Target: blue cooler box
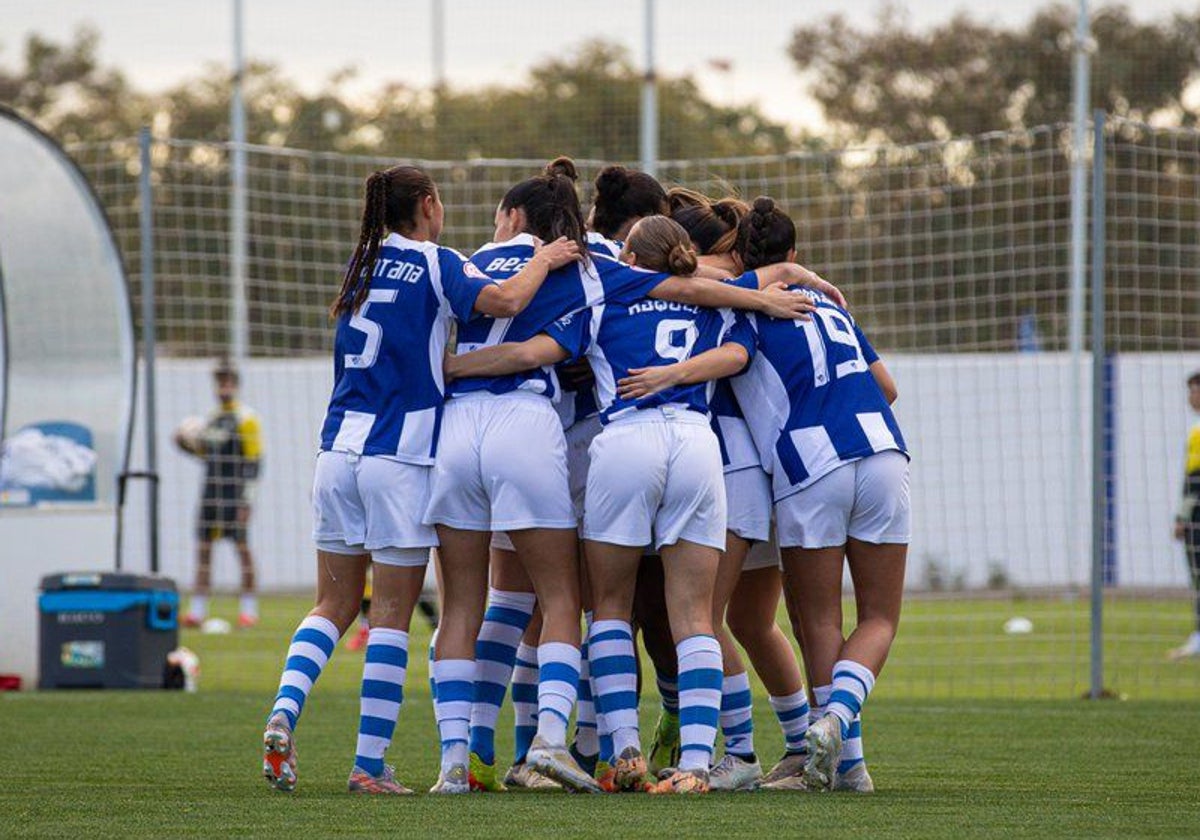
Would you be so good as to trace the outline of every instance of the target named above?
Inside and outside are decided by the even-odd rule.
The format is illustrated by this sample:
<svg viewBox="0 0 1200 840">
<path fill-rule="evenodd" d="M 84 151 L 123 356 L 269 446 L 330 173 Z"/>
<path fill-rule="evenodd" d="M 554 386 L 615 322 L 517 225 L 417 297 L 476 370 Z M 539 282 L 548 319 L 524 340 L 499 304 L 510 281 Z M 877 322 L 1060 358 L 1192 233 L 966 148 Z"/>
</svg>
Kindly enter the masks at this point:
<svg viewBox="0 0 1200 840">
<path fill-rule="evenodd" d="M 40 688 L 162 688 L 167 654 L 178 645 L 178 616 L 179 598 L 174 581 L 167 578 L 118 573 L 68 573 L 43 577 L 39 602 L 40 624 Z"/>
</svg>

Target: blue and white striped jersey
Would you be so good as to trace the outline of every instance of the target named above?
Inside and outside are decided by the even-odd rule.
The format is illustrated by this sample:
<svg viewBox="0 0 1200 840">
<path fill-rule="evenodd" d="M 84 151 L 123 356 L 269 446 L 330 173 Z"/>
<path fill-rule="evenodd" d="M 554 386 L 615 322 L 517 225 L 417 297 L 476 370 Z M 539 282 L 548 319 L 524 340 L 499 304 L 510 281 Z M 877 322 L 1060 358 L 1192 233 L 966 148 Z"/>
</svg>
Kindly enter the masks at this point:
<svg viewBox="0 0 1200 840">
<path fill-rule="evenodd" d="M 521 342 L 536 336 L 560 318 L 606 300 L 631 301 L 644 297 L 670 275 L 631 268 L 606 255 L 601 249 L 586 263 L 574 263 L 552 272 L 523 312 L 512 318 L 477 318 L 470 321 L 459 320 L 457 353 L 464 353 L 505 342 Z M 544 395 L 557 402 L 560 388 L 552 365 L 535 370 L 498 377 L 462 378 L 450 384 L 449 397 L 482 390 L 500 394 L 521 390 Z M 484 244 L 471 258 L 471 262 L 486 275 L 502 282 L 520 271 L 534 254 L 533 236 L 521 234 L 505 242 Z"/>
<path fill-rule="evenodd" d="M 589 419 L 599 413 L 598 401 L 594 385 L 579 389 L 572 389 L 563 383 L 562 400 L 556 405 L 565 430 L 576 423 Z M 606 238 L 597 232 L 589 231 L 587 235 L 588 249 L 591 253 L 614 258 L 618 258 L 623 244 Z M 562 364 L 555 367 L 558 373 Z"/>
<path fill-rule="evenodd" d="M 617 397 L 616 383 L 627 376 L 630 370 L 679 362 L 730 341 L 740 343 L 752 357 L 756 350 L 753 335 L 744 316 L 729 310 L 718 310 L 658 300 L 643 299 L 629 304 L 608 303 L 592 307 L 555 323 L 546 331 L 576 356 L 586 353 L 595 373 L 601 420 L 606 424 L 628 412 L 670 404 L 677 404 L 707 415 L 713 383 L 677 386 L 635 401 Z"/>
<path fill-rule="evenodd" d="M 728 378 L 716 382 L 710 401 L 711 425 L 720 447 L 724 472 L 728 473 L 751 467 L 760 467 L 760 459 L 748 426 Z M 752 271 L 724 282 L 748 289 L 759 289 L 759 277 Z"/>
<path fill-rule="evenodd" d="M 839 466 L 879 452 L 894 450 L 907 454 L 905 442 L 894 415 L 868 366 L 879 358 L 850 314 L 821 294 L 807 289 L 793 288 L 796 293 L 810 295 L 818 307 L 810 320 L 780 320 L 755 314 L 748 317 L 758 342 L 758 353 L 745 373 L 730 381 L 741 405 L 755 407 L 746 418 L 764 468 L 773 474 L 774 499 L 778 501 L 803 489 Z"/>
<path fill-rule="evenodd" d="M 382 244 L 367 299 L 357 312 L 338 318 L 334 346 L 334 385 L 321 436 L 321 449 L 389 457 L 414 464 L 433 464 L 444 399 L 443 358 L 452 316 L 469 320 L 480 291 L 493 282 L 456 252 L 431 242 L 410 240 L 393 232 Z"/>
</svg>

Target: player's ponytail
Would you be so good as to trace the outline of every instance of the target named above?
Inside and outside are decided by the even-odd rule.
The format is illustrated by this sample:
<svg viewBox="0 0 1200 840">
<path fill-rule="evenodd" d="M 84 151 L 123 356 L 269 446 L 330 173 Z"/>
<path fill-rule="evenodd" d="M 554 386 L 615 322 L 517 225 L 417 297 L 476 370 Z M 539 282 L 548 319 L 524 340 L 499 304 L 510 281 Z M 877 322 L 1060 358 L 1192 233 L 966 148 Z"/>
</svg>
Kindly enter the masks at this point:
<svg viewBox="0 0 1200 840">
<path fill-rule="evenodd" d="M 595 193 L 592 222 L 593 230 L 610 239 L 619 238 L 633 220 L 656 215 L 666 215 L 670 210 L 667 194 L 659 182 L 646 173 L 619 166 L 608 166 L 601 170 L 594 181 Z"/>
<path fill-rule="evenodd" d="M 388 231 L 401 232 L 411 230 L 414 225 L 418 204 L 424 197 L 436 195 L 436 186 L 430 177 L 417 167 L 402 165 L 374 172 L 366 180 L 360 236 L 343 278 L 341 287 L 329 310 L 332 319 L 356 311 L 368 297 L 370 282 L 382 243 Z"/>
<path fill-rule="evenodd" d="M 748 205 L 736 198 L 726 198 L 713 203 L 705 197 L 699 196 L 704 201 L 696 203 L 679 203 L 678 209 L 672 211 L 672 217 L 685 229 L 701 255 L 713 255 L 728 254 L 735 249 L 740 221 L 749 211 Z"/>
<path fill-rule="evenodd" d="M 641 268 L 681 275 L 691 275 L 698 267 L 698 258 L 687 233 L 678 223 L 665 216 L 652 216 L 641 219 L 630 232 L 625 244 L 625 249 L 636 256 L 636 265 Z"/>
<path fill-rule="evenodd" d="M 578 177 L 577 169 L 570 158 L 560 156 L 545 166 L 542 174 L 521 182 L 509 189 L 500 202 L 500 208 L 505 211 L 521 208 L 525 214 L 526 222 L 524 231 L 548 242 L 564 237 L 578 244 L 582 253 L 587 254 L 587 231 L 575 183 Z"/>
<path fill-rule="evenodd" d="M 765 195 L 756 198 L 748 213 L 739 223 L 736 248 L 747 271 L 784 260 L 795 247 L 796 235 L 795 225 L 787 215 L 777 208 L 773 200 Z"/>
</svg>

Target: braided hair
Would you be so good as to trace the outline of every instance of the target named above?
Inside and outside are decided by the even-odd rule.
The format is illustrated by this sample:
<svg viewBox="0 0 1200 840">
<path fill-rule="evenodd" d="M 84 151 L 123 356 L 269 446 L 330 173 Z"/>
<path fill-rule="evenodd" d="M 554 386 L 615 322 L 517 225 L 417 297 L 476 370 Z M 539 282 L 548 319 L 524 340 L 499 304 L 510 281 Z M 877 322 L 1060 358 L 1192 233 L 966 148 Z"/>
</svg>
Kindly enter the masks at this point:
<svg viewBox="0 0 1200 840">
<path fill-rule="evenodd" d="M 778 209 L 773 199 L 762 195 L 754 200 L 749 213 L 739 223 L 736 248 L 747 271 L 785 260 L 796 244 L 796 231 L 794 223 L 785 213 Z"/>
<path fill-rule="evenodd" d="M 414 223 L 418 205 L 423 198 L 436 195 L 436 186 L 428 174 L 415 166 L 399 165 L 372 173 L 366 181 L 359 241 L 344 275 L 341 287 L 329 310 L 331 318 L 354 312 L 365 302 L 369 293 L 371 279 L 383 240 L 387 231 L 410 230 Z"/>
</svg>

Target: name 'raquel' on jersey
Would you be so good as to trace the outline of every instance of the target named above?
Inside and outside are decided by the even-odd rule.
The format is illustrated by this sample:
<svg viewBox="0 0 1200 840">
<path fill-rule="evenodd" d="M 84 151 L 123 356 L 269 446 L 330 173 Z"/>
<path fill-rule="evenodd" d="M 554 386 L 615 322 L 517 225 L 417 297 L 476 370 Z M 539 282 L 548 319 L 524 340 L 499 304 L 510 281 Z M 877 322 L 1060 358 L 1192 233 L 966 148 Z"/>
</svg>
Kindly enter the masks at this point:
<svg viewBox="0 0 1200 840">
<path fill-rule="evenodd" d="M 481 289 L 494 282 L 456 251 L 425 241 L 415 241 L 394 233 L 384 239 L 372 275 L 368 297 L 356 312 L 342 315 L 337 321 L 334 345 L 334 385 L 321 436 L 321 449 L 387 457 L 412 464 L 433 464 L 444 401 L 443 358 L 453 315 L 468 322 Z"/>
<path fill-rule="evenodd" d="M 887 400 L 868 368 L 879 357 L 849 313 L 818 292 L 795 288 L 793 292 L 810 295 L 817 306 L 810 320 L 781 320 L 754 314 L 748 317 L 760 350 L 745 373 L 730 381 L 741 406 L 755 406 L 746 419 L 764 468 L 772 473 L 775 502 L 794 494 L 840 466 L 879 452 L 895 450 L 908 455 L 901 431 Z"/>
</svg>

